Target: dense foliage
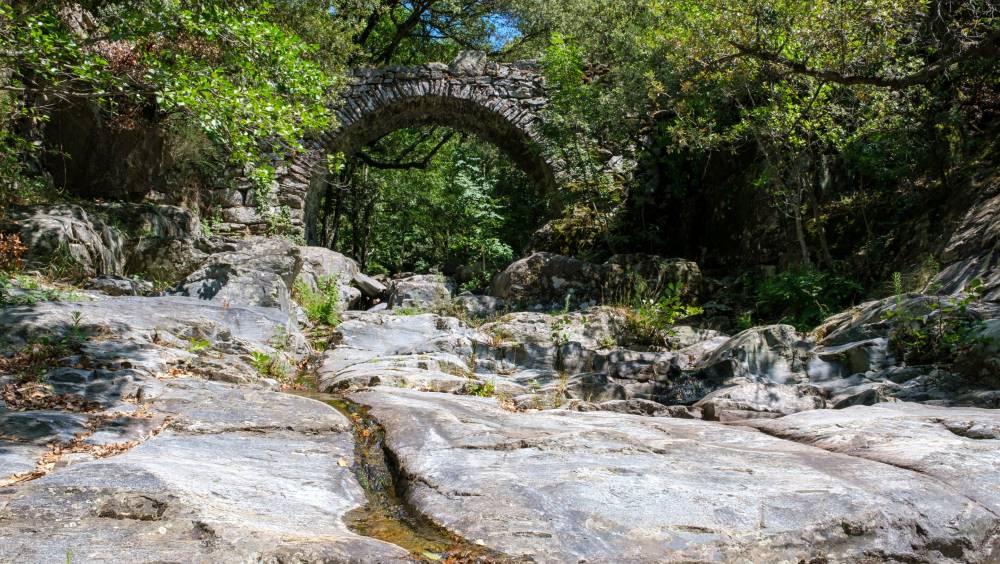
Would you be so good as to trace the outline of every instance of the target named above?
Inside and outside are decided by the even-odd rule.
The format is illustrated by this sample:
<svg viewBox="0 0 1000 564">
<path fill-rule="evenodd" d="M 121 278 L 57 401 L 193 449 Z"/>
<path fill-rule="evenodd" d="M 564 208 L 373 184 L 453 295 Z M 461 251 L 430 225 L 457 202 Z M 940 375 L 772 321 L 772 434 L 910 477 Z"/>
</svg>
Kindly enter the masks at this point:
<svg viewBox="0 0 1000 564">
<path fill-rule="evenodd" d="M 444 128 L 418 127 L 396 131 L 355 155 L 333 156 L 322 205 L 323 241 L 378 271 L 471 269 L 470 286 L 482 285 L 496 269 L 526 248 L 534 230 L 547 221 L 549 250 L 596 256 L 629 250 L 684 255 L 721 267 L 728 260 L 768 263 L 788 272 L 750 292 L 761 318 L 789 318 L 801 326 L 885 283 L 888 273 L 924 263 L 928 257 L 907 255 L 905 221 L 951 197 L 978 161 L 994 159 L 1000 101 L 1000 26 L 996 4 L 989 0 L 834 0 L 763 2 L 752 0 L 545 0 L 289 0 L 239 2 L 228 0 L 92 0 L 79 3 L 52 1 L 6 2 L 0 9 L 0 202 L 32 201 L 56 189 L 43 164 L 46 122 L 53 108 L 69 103 L 92 103 L 122 128 L 148 122 L 202 136 L 211 148 L 198 155 L 217 181 L 225 166 L 241 166 L 259 181 L 254 200 L 266 209 L 271 150 L 294 151 L 308 132 L 334 126 L 331 109 L 346 66 L 412 64 L 449 59 L 461 49 L 490 50 L 499 59 L 537 58 L 545 70 L 552 96 L 545 113 L 546 150 L 571 170 L 557 205 L 543 206 L 527 180 L 496 148 Z M 717 239 L 742 241 L 745 247 L 723 248 L 707 230 L 713 210 L 742 206 L 764 204 Z M 754 241 L 761 253 L 747 253 L 746 241 Z"/>
<path fill-rule="evenodd" d="M 296 148 L 308 131 L 332 125 L 329 106 L 340 68 L 316 45 L 304 42 L 284 21 L 290 17 L 282 4 L 194 1 L 147 0 L 132 2 L 97 2 L 92 13 L 78 5 L 41 2 L 0 6 L 0 68 L 8 69 L 1 89 L 7 93 L 0 138 L 6 156 L 0 175 L 3 185 L 2 200 L 29 199 L 41 181 L 30 167 L 44 149 L 40 135 L 52 106 L 90 101 L 127 128 L 140 118 L 194 126 L 221 149 L 229 164 L 241 166 L 264 187 L 273 172 L 263 154 L 275 142 Z"/>
</svg>

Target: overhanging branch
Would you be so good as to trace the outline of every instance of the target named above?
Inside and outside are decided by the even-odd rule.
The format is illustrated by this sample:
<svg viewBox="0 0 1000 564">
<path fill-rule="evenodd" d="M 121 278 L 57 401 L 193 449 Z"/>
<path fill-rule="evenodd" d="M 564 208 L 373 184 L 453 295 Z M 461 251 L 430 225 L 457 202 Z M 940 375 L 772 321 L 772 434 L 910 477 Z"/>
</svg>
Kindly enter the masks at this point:
<svg viewBox="0 0 1000 564">
<path fill-rule="evenodd" d="M 986 37 L 982 42 L 961 44 L 946 55 L 911 74 L 897 77 L 873 75 L 850 74 L 829 70 L 811 68 L 806 64 L 760 48 L 734 42 L 729 43 L 737 50 L 736 54 L 726 58 L 748 57 L 780 66 L 796 74 L 813 77 L 829 82 L 846 85 L 869 85 L 894 89 L 902 89 L 930 82 L 945 72 L 953 65 L 964 60 L 976 58 L 991 58 L 1000 56 L 1000 30 Z"/>
</svg>

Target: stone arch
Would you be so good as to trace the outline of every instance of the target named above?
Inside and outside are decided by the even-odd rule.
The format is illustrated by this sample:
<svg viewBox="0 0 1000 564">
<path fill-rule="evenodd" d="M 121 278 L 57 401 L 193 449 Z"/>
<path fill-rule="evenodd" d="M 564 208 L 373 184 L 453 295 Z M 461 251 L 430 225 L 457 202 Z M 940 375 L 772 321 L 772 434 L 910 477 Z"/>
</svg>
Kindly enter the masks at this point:
<svg viewBox="0 0 1000 564">
<path fill-rule="evenodd" d="M 486 61 L 484 54 L 465 52 L 449 65 L 435 63 L 414 67 L 396 67 L 361 69 L 355 71 L 341 107 L 336 110 L 339 126 L 336 130 L 324 132 L 306 144 L 307 150 L 284 160 L 277 170 L 276 202 L 291 209 L 293 226 L 304 232 L 317 197 L 326 154 L 341 152 L 350 155 L 394 130 L 419 125 L 440 125 L 471 133 L 498 146 L 543 190 L 552 190 L 556 185 L 556 166 L 545 158 L 541 149 L 541 135 L 538 129 L 539 112 L 546 104 L 544 81 L 538 65 L 529 61 L 504 64 Z M 246 224 L 230 213 L 224 220 Z M 251 210 L 244 209 L 242 217 L 256 216 Z M 240 198 L 229 198 L 247 201 L 245 187 Z"/>
</svg>

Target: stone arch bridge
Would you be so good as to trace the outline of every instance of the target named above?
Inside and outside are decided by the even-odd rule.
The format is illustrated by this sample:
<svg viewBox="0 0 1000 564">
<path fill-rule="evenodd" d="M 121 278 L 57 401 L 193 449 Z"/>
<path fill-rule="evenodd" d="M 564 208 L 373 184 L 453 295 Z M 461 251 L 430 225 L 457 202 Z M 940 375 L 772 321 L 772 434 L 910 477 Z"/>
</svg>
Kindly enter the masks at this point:
<svg viewBox="0 0 1000 564">
<path fill-rule="evenodd" d="M 542 155 L 538 127 L 539 111 L 547 102 L 541 70 L 535 62 L 498 63 L 487 61 L 483 53 L 463 52 L 450 65 L 434 63 L 413 67 L 368 68 L 354 71 L 351 84 L 343 98 L 344 102 L 336 111 L 339 127 L 306 142 L 306 151 L 291 155 L 276 156 L 277 180 L 273 194 L 276 206 L 286 206 L 291 210 L 293 227 L 309 236 L 307 223 L 319 198 L 327 154 L 342 152 L 349 155 L 395 130 L 418 125 L 440 125 L 474 134 L 498 146 L 542 189 L 555 187 L 555 166 Z M 264 231 L 267 226 L 251 204 L 250 183 L 243 181 L 236 190 L 218 194 L 214 205 L 221 207 L 222 231 Z"/>
</svg>

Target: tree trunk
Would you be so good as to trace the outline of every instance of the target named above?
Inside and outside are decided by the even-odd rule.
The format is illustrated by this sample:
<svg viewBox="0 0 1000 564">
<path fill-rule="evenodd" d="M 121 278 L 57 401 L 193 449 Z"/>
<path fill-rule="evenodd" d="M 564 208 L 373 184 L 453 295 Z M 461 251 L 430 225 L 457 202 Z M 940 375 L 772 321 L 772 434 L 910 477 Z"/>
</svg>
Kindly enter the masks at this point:
<svg viewBox="0 0 1000 564">
<path fill-rule="evenodd" d="M 821 217 L 820 208 L 820 197 L 817 192 L 811 185 L 807 191 L 810 198 L 810 204 L 813 214 L 820 246 L 820 258 L 822 263 L 827 267 L 832 269 L 834 265 L 833 259 L 829 249 L 825 231 L 825 227 Z M 827 155 L 820 156 L 820 165 L 818 188 L 820 194 L 824 193 L 828 188 L 830 183 L 830 174 Z"/>
<path fill-rule="evenodd" d="M 810 267 L 812 264 L 805 235 L 802 216 L 802 198 L 801 189 L 797 189 L 793 204 L 793 214 L 796 232 L 796 236 L 799 244 L 803 264 Z"/>
<path fill-rule="evenodd" d="M 344 186 L 338 186 L 336 192 L 336 200 L 334 212 L 332 232 L 332 239 L 329 245 L 330 250 L 338 251 L 338 246 L 341 222 L 344 196 Z"/>
</svg>

